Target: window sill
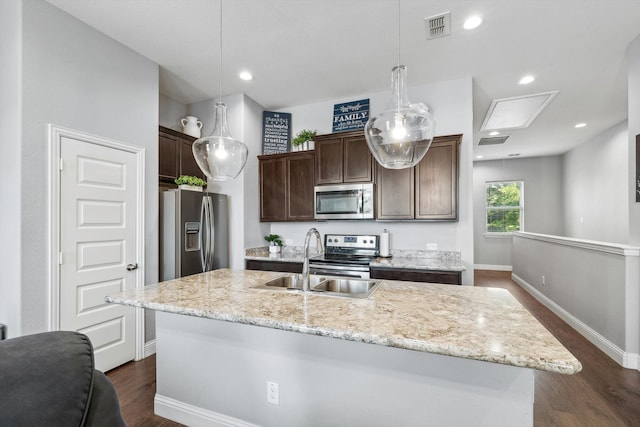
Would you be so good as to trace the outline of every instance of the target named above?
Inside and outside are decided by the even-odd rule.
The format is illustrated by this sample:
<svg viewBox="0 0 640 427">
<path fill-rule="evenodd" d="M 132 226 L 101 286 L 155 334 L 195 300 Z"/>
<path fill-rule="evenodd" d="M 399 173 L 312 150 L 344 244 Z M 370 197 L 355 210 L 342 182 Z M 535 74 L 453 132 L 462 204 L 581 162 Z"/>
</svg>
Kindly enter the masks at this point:
<svg viewBox="0 0 640 427">
<path fill-rule="evenodd" d="M 504 239 L 512 239 L 513 232 L 498 233 L 494 233 L 486 232 L 482 235 L 487 238 Z"/>
</svg>

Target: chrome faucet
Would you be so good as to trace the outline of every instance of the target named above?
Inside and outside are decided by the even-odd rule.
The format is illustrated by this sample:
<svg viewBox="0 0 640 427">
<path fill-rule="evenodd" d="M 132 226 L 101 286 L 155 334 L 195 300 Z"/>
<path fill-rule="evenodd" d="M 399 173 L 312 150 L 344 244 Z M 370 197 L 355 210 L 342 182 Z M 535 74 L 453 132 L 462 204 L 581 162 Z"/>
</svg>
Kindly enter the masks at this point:
<svg viewBox="0 0 640 427">
<path fill-rule="evenodd" d="M 310 290 L 310 283 L 309 260 L 309 243 L 311 235 L 315 234 L 316 237 L 317 251 L 320 255 L 323 250 L 321 238 L 320 234 L 316 228 L 310 228 L 306 235 L 304 245 L 304 259 L 302 273 L 302 290 L 305 292 Z"/>
</svg>

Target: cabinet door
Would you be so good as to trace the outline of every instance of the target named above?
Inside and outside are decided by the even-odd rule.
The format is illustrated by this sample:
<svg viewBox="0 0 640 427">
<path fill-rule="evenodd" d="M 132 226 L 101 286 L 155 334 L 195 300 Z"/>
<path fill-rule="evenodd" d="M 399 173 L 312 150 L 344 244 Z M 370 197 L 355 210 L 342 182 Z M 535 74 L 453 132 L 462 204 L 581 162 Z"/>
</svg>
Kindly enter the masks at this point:
<svg viewBox="0 0 640 427">
<path fill-rule="evenodd" d="M 461 285 L 461 272 L 419 270 L 399 269 L 379 268 L 371 267 L 371 279 L 381 279 L 434 283 Z"/>
<path fill-rule="evenodd" d="M 302 263 L 275 261 L 273 261 L 246 260 L 246 269 L 249 270 L 276 271 L 281 272 L 302 273 Z"/>
<path fill-rule="evenodd" d="M 181 143 L 181 151 L 180 156 L 181 170 L 180 175 L 189 175 L 199 177 L 204 177 L 204 173 L 202 171 L 199 167 L 194 157 L 192 150 L 192 141 L 182 140 Z"/>
<path fill-rule="evenodd" d="M 387 169 L 377 164 L 377 184 L 376 188 L 377 200 L 377 219 L 414 219 L 414 168 L 400 169 Z"/>
<path fill-rule="evenodd" d="M 275 221 L 286 221 L 286 182 L 287 166 L 285 158 L 280 157 L 273 159 L 262 159 L 259 161 L 260 203 L 260 221 L 264 222 Z"/>
<path fill-rule="evenodd" d="M 179 171 L 179 151 L 180 143 L 178 138 L 172 135 L 161 133 L 159 133 L 159 174 L 160 178 L 165 178 L 171 180 L 177 178 Z"/>
<path fill-rule="evenodd" d="M 317 138 L 315 141 L 315 156 L 316 184 L 338 184 L 343 182 L 343 142 L 341 137 L 330 136 L 326 138 Z"/>
<path fill-rule="evenodd" d="M 314 219 L 314 184 L 315 180 L 314 167 L 314 154 L 301 153 L 293 154 L 287 158 L 287 190 L 288 195 L 287 206 L 287 220 L 297 221 Z"/>
<path fill-rule="evenodd" d="M 343 143 L 344 169 L 344 182 L 372 182 L 373 178 L 373 157 L 369 149 L 364 136 L 353 137 L 345 138 Z"/>
<path fill-rule="evenodd" d="M 416 167 L 416 210 L 415 215 L 416 219 L 457 220 L 457 207 L 458 147 L 459 137 L 448 137 L 436 138 L 425 156 Z"/>
</svg>

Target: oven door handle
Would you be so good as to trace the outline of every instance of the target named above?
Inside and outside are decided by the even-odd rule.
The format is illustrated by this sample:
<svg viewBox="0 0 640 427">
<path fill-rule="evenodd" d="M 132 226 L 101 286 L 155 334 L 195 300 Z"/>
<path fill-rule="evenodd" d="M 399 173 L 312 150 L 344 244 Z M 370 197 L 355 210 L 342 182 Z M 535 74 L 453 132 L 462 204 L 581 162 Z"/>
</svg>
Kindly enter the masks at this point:
<svg viewBox="0 0 640 427">
<path fill-rule="evenodd" d="M 352 277 L 364 279 L 368 279 L 369 275 L 368 271 L 363 271 L 359 272 L 351 270 L 346 271 L 334 269 L 330 269 L 316 268 L 311 267 L 310 272 L 315 275 L 333 276 L 342 277 Z"/>
</svg>

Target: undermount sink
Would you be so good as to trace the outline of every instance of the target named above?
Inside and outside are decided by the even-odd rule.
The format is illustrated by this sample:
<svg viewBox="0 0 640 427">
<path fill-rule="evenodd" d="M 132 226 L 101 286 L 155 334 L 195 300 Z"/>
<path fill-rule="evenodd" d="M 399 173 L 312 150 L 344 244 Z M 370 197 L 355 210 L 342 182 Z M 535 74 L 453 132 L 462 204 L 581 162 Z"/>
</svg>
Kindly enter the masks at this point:
<svg viewBox="0 0 640 427">
<path fill-rule="evenodd" d="M 259 289 L 275 289 L 298 290 L 302 290 L 302 277 L 299 275 L 290 275 L 276 278 L 255 287 Z M 310 289 L 322 282 L 326 280 L 326 277 L 311 275 L 310 278 Z"/>
<path fill-rule="evenodd" d="M 368 298 L 375 290 L 378 286 L 379 282 L 372 280 L 335 277 L 337 278 L 328 278 L 320 276 L 311 275 L 309 284 L 311 291 L 320 295 L 325 295 L 355 298 Z M 302 291 L 302 279 L 301 275 L 290 275 L 276 278 L 254 287 L 260 289 L 298 291 Z"/>
<path fill-rule="evenodd" d="M 335 279 L 328 279 L 313 287 L 313 291 L 320 291 L 337 293 L 356 294 L 368 294 L 377 286 L 378 282 L 370 280 L 356 279 L 337 278 Z"/>
</svg>

